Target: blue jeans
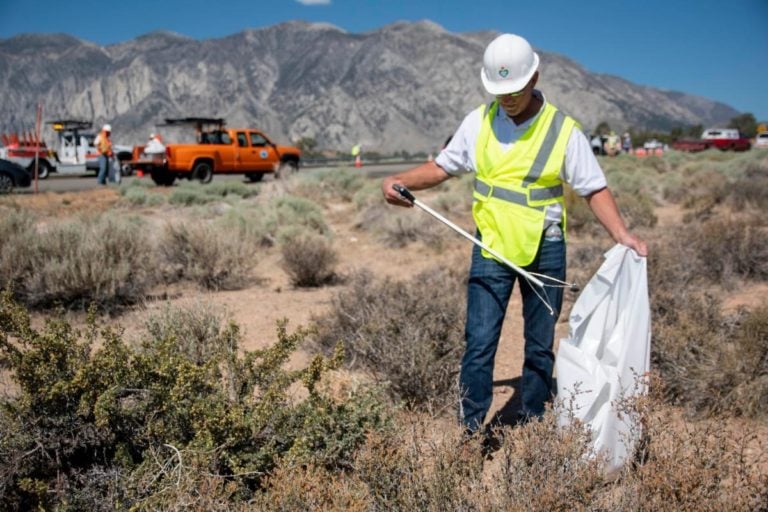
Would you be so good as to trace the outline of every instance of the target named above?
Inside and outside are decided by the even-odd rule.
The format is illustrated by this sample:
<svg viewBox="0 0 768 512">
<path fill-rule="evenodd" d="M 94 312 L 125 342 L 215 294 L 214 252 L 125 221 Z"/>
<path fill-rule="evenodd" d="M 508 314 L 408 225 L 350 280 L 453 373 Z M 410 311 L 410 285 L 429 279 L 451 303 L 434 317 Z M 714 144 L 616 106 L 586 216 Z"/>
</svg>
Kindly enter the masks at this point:
<svg viewBox="0 0 768 512">
<path fill-rule="evenodd" d="M 97 178 L 97 182 L 100 184 L 106 184 L 110 167 L 110 160 L 108 156 L 102 154 L 98 156 L 99 166 L 99 172 Z"/>
<path fill-rule="evenodd" d="M 467 305 L 467 316 L 465 330 L 466 347 L 461 366 L 460 380 L 461 400 L 461 418 L 464 425 L 469 431 L 476 431 L 481 427 L 492 402 L 492 395 L 494 360 L 507 307 L 518 273 L 493 259 L 484 258 L 479 247 L 474 245 L 468 286 Z M 524 327 L 524 361 L 521 384 L 522 406 L 521 413 L 525 416 L 539 416 L 544 413 L 545 403 L 553 396 L 553 380 L 552 375 L 554 363 L 553 343 L 555 326 L 562 306 L 563 288 L 545 287 L 546 297 L 555 311 L 553 316 L 535 292 L 544 294 L 537 286 L 535 291 L 525 279 L 520 279 L 519 287 L 522 294 Z M 566 251 L 564 239 L 542 237 L 542 241 L 534 261 L 523 269 L 564 280 L 566 268 Z"/>
</svg>

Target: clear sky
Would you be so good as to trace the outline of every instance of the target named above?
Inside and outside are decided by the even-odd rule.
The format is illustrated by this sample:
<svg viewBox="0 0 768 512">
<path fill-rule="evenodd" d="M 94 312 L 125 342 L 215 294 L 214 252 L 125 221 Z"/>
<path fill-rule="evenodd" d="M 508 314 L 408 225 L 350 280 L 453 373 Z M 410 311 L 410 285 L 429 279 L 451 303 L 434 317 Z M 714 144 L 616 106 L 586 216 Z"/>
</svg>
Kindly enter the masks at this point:
<svg viewBox="0 0 768 512">
<path fill-rule="evenodd" d="M 740 111 L 753 113 L 758 120 L 768 121 L 768 0 L 593 0 L 586 2 L 571 0 L 156 0 L 78 0 L 74 2 L 55 0 L 0 0 L 0 39 L 22 33 L 65 33 L 102 45 L 117 43 L 157 30 L 168 30 L 198 39 L 219 38 L 250 28 L 260 28 L 291 20 L 330 23 L 352 33 L 368 32 L 395 21 L 432 20 L 452 32 L 488 30 L 517 33 L 527 38 L 536 48 L 565 55 L 591 71 L 616 75 L 638 84 L 690 93 L 723 102 Z"/>
</svg>

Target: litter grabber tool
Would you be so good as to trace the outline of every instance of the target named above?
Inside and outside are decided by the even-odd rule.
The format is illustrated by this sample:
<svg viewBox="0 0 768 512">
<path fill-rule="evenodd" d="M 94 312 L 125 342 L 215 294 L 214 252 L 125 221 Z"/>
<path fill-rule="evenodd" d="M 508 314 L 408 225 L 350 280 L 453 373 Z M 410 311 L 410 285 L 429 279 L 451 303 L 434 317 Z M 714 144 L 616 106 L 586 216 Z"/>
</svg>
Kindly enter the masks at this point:
<svg viewBox="0 0 768 512">
<path fill-rule="evenodd" d="M 486 251 L 496 259 L 515 271 L 522 277 L 531 284 L 534 292 L 539 297 L 550 312 L 550 314 L 555 314 L 545 295 L 544 296 L 535 288 L 537 287 L 543 292 L 544 287 L 555 287 L 568 288 L 572 291 L 576 292 L 580 290 L 575 283 L 568 283 L 546 275 L 527 271 L 518 266 L 451 221 L 422 202 L 416 199 L 414 195 L 405 187 L 399 184 L 394 184 L 393 189 L 402 197 L 440 221 L 465 238 Z M 546 284 L 541 280 L 546 280 L 556 284 Z"/>
</svg>

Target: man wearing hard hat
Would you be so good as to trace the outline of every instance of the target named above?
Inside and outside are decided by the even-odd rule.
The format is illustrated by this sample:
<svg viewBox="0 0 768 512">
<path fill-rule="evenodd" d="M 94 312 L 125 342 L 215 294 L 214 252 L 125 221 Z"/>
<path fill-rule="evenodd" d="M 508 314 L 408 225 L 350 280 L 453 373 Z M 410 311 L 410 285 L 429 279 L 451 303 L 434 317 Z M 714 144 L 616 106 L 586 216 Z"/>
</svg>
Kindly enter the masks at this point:
<svg viewBox="0 0 768 512">
<path fill-rule="evenodd" d="M 101 131 L 97 136 L 94 142 L 99 155 L 99 172 L 97 178 L 97 182 L 102 185 L 106 185 L 109 175 L 110 167 L 112 163 L 113 154 L 113 150 L 111 138 L 111 126 L 108 124 L 104 124 Z"/>
<path fill-rule="evenodd" d="M 480 77 L 486 91 L 496 98 L 467 115 L 449 143 L 434 160 L 383 180 L 382 191 L 387 202 L 401 206 L 414 206 L 392 187 L 399 184 L 412 190 L 430 188 L 450 178 L 469 172 L 475 172 L 473 214 L 479 237 L 484 244 L 522 269 L 563 281 L 566 275 L 564 183 L 569 184 L 577 194 L 585 198 L 591 210 L 615 241 L 633 249 L 643 257 L 647 254 L 646 244 L 627 230 L 588 140 L 575 121 L 547 101 L 543 93 L 535 88 L 539 78 L 539 57 L 523 37 L 504 33 L 492 41 L 485 49 Z M 494 360 L 506 310 L 518 273 L 476 245 L 473 251 L 468 285 L 467 316 L 465 328 L 466 346 L 460 370 L 461 419 L 468 432 L 477 432 L 482 426 L 491 404 Z M 521 386 L 521 420 L 542 415 L 553 394 L 554 330 L 562 303 L 562 287 L 547 287 L 541 292 L 524 279 L 520 279 L 525 344 Z M 553 315 L 536 293 L 547 293 L 546 302 L 554 308 Z"/>
</svg>

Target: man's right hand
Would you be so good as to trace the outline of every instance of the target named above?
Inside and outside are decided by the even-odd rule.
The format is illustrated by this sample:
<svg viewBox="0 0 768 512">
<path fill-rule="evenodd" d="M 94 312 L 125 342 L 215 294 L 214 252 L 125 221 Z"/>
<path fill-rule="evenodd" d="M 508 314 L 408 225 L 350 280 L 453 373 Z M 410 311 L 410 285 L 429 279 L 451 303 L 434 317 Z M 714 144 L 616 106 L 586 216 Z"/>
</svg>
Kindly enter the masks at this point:
<svg viewBox="0 0 768 512">
<path fill-rule="evenodd" d="M 384 179 L 381 186 L 384 197 L 389 204 L 406 207 L 413 207 L 412 203 L 401 196 L 397 191 L 393 189 L 393 185 L 399 184 L 412 190 L 421 190 L 432 187 L 450 178 L 448 174 L 433 161 L 429 161 L 410 170 L 390 176 Z"/>
<path fill-rule="evenodd" d="M 384 179 L 381 186 L 385 200 L 390 204 L 398 206 L 409 207 L 414 206 L 411 202 L 403 198 L 393 187 L 396 184 L 404 185 L 400 179 L 396 176 L 391 176 Z"/>
</svg>

